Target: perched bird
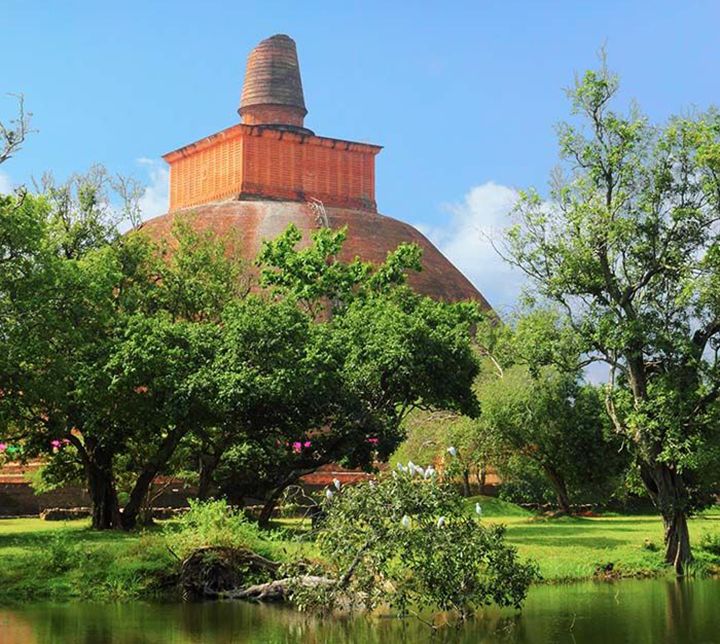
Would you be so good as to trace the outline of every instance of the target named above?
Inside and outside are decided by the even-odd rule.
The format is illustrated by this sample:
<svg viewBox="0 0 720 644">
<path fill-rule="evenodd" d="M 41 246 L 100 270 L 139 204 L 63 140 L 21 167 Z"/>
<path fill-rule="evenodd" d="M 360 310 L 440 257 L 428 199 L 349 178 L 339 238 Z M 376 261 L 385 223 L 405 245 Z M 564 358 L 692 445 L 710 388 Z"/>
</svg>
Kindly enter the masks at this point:
<svg viewBox="0 0 720 644">
<path fill-rule="evenodd" d="M 475 511 L 478 516 L 482 516 L 482 508 L 479 502 L 476 502 L 475 507 Z"/>
<path fill-rule="evenodd" d="M 451 446 L 447 448 L 447 452 L 453 457 L 456 457 L 457 455 L 457 451 L 455 447 L 453 446 Z"/>
<path fill-rule="evenodd" d="M 337 491 L 338 489 L 338 492 L 341 488 L 341 482 L 336 478 L 333 479 L 333 484 Z"/>
<path fill-rule="evenodd" d="M 440 516 L 437 521 L 437 527 L 440 528 L 444 526 L 446 521 L 444 516 Z"/>
<path fill-rule="evenodd" d="M 332 491 L 333 490 L 327 489 L 325 493 L 325 495 L 328 501 L 332 499 L 334 495 Z"/>
<path fill-rule="evenodd" d="M 404 515 L 401 520 L 401 525 L 405 528 L 409 528 L 411 523 L 410 517 L 408 515 Z"/>
</svg>

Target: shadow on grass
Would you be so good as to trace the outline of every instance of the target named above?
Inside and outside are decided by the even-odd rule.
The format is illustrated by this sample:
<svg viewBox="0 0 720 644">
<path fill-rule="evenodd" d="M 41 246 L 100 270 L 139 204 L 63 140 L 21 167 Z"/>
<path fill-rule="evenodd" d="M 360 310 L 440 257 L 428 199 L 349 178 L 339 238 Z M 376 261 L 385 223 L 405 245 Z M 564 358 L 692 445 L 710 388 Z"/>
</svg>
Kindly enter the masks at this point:
<svg viewBox="0 0 720 644">
<path fill-rule="evenodd" d="M 47 546 L 60 534 L 66 535 L 76 544 L 102 544 L 109 543 L 116 544 L 125 541 L 138 539 L 141 533 L 137 531 L 129 532 L 114 530 L 97 531 L 89 527 L 68 525 L 61 527 L 50 527 L 46 529 L 39 529 L 6 533 L 0 532 L 0 556 L 4 548 L 21 548 L 31 550 L 41 549 Z M 145 530 L 158 531 L 157 526 Z"/>
<path fill-rule="evenodd" d="M 599 537 L 591 535 L 567 537 L 563 536 L 539 536 L 535 533 L 528 534 L 525 536 L 519 536 L 515 533 L 508 535 L 508 540 L 512 543 L 518 545 L 544 546 L 556 548 L 582 547 L 592 549 L 601 549 L 617 547 L 627 545 L 628 541 L 621 538 L 603 537 Z"/>
</svg>

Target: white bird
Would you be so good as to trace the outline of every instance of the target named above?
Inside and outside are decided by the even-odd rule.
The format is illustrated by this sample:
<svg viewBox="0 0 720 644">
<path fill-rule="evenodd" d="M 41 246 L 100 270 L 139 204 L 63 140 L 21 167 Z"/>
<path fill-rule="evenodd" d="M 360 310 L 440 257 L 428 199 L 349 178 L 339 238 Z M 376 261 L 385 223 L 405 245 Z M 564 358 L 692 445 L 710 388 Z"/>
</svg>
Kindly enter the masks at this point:
<svg viewBox="0 0 720 644">
<path fill-rule="evenodd" d="M 414 476 L 416 467 L 414 463 L 412 461 L 408 461 L 407 468 L 407 469 L 411 475 L 412 476 Z"/>
<path fill-rule="evenodd" d="M 420 476 L 424 478 L 425 478 L 425 471 L 422 467 L 418 466 L 415 466 L 414 471 Z"/>
<path fill-rule="evenodd" d="M 328 501 L 332 499 L 334 495 L 332 491 L 333 490 L 327 489 L 325 493 L 325 495 Z"/>
<path fill-rule="evenodd" d="M 426 468 L 424 475 L 424 478 L 427 479 L 435 475 L 436 471 L 432 465 L 431 465 Z"/>
<path fill-rule="evenodd" d="M 407 472 L 407 468 L 401 463 L 399 462 L 398 461 L 397 466 L 398 471 L 403 472 Z"/>
<path fill-rule="evenodd" d="M 336 478 L 333 479 L 333 484 L 337 491 L 338 489 L 338 492 L 341 488 L 341 482 Z"/>
<path fill-rule="evenodd" d="M 437 527 L 440 528 L 444 526 L 446 521 L 444 516 L 440 516 L 437 521 Z"/>
<path fill-rule="evenodd" d="M 456 457 L 457 455 L 457 451 L 455 447 L 453 446 L 451 446 L 447 448 L 447 452 L 453 457 Z"/>
<path fill-rule="evenodd" d="M 405 528 L 409 528 L 411 523 L 410 517 L 408 515 L 404 515 L 401 520 L 401 525 Z"/>
<path fill-rule="evenodd" d="M 475 511 L 477 515 L 482 516 L 482 508 L 479 502 L 478 501 L 475 505 Z"/>
</svg>

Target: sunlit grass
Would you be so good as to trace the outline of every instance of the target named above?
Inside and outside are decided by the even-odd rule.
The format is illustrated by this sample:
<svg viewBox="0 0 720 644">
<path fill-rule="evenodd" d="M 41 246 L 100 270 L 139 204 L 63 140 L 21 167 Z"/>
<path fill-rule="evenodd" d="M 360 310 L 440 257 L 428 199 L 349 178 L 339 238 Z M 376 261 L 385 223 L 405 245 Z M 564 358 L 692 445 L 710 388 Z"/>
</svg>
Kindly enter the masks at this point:
<svg viewBox="0 0 720 644">
<path fill-rule="evenodd" d="M 131 533 L 91 530 L 88 520 L 50 522 L 37 519 L 0 519 L 0 603 L 36 600 L 65 600 L 72 599 L 110 601 L 166 597 L 173 591 L 172 578 L 178 563 L 169 550 L 159 527 Z M 484 522 L 506 524 L 508 541 L 517 547 L 521 556 L 535 560 L 546 583 L 592 578 L 600 570 L 610 570 L 610 574 L 624 577 L 657 575 L 666 572 L 662 555 L 663 536 L 662 523 L 659 516 L 539 517 L 515 505 L 487 497 L 467 499 L 468 512 L 474 512 L 476 501 L 481 503 Z M 277 560 L 317 557 L 308 520 L 286 518 L 275 521 L 265 549 L 268 555 Z M 705 533 L 720 534 L 720 509 L 713 508 L 690 520 L 691 537 L 697 562 L 694 570 L 701 572 L 717 568 L 718 561 L 696 546 Z"/>
</svg>

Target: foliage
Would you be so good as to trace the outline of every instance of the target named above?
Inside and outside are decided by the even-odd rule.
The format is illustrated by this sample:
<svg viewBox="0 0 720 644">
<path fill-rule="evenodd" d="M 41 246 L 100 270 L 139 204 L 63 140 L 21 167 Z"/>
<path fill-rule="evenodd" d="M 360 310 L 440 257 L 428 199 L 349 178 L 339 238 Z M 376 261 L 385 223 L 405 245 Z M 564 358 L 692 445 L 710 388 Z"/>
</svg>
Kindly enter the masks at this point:
<svg viewBox="0 0 720 644">
<path fill-rule="evenodd" d="M 720 557 L 720 534 L 716 533 L 707 532 L 701 536 L 699 543 L 699 548 L 704 551 L 715 557 Z"/>
<path fill-rule="evenodd" d="M 402 421 L 413 408 L 443 408 L 475 415 L 477 408 L 471 386 L 478 365 L 470 346 L 470 328 L 478 315 L 474 305 L 439 303 L 415 294 L 401 285 L 415 251 L 400 249 L 379 266 L 336 260 L 345 233 L 322 228 L 308 248 L 296 249 L 299 233 L 291 228 L 277 240 L 266 243 L 260 257 L 265 283 L 273 287 L 274 298 L 229 309 L 225 327 L 226 342 L 219 358 L 220 397 L 229 410 L 225 425 L 205 435 L 200 445 L 201 468 L 212 473 L 214 487 L 236 499 L 249 494 L 265 497 L 266 503 L 260 522 L 267 523 L 278 496 L 301 476 L 331 462 L 370 470 L 377 459 L 386 459 L 403 437 Z M 251 477 L 242 473 L 250 454 L 254 464 Z M 260 384 L 256 398 L 247 394 L 251 383 Z M 243 338 L 257 340 L 257 355 Z"/>
<path fill-rule="evenodd" d="M 347 235 L 347 228 L 335 230 L 323 227 L 313 233 L 311 245 L 305 248 L 297 249 L 303 235 L 293 223 L 277 239 L 264 241 L 257 262 L 261 269 L 261 284 L 271 289 L 275 294 L 294 297 L 312 312 L 318 314 L 327 309 L 333 313 L 337 313 L 352 300 L 381 292 L 405 283 L 407 271 L 421 271 L 421 250 L 417 245 L 404 243 L 388 254 L 386 260 L 378 266 L 356 258 L 349 262 L 343 262 L 338 258 Z"/>
<path fill-rule="evenodd" d="M 61 187 L 46 177 L 42 196 L 25 194 L 4 198 L 0 206 L 3 219 L 0 276 L 0 313 L 5 341 L 0 352 L 0 388 L 5 394 L 0 401 L 0 416 L 3 438 L 22 445 L 24 458 L 42 454 L 58 461 L 58 467 L 48 466 L 55 483 L 76 475 L 80 465 L 93 500 L 96 527 L 133 527 L 154 476 L 166 469 L 177 447 L 190 430 L 215 420 L 208 370 L 217 340 L 221 308 L 238 293 L 233 285 L 241 269 L 222 252 L 222 244 L 182 223 L 175 228 L 171 255 L 136 231 L 121 237 L 117 209 L 110 203 L 108 191 L 114 185 L 104 170 L 96 167 L 87 175 L 74 177 Z M 118 457 L 134 476 L 123 515 L 119 513 L 114 464 Z M 128 196 L 128 182 L 119 187 Z"/>
<path fill-rule="evenodd" d="M 372 608 L 380 604 L 389 604 L 403 615 L 426 608 L 457 611 L 464 618 L 482 605 L 520 606 L 536 573 L 535 565 L 518 561 L 516 550 L 505 543 L 505 528 L 501 525 L 485 525 L 465 511 L 462 499 L 452 487 L 438 482 L 433 474 L 415 469 L 408 472 L 396 471 L 379 481 L 347 487 L 329 497 L 325 505 L 326 515 L 317 538 L 318 548 L 327 561 L 329 575 L 340 581 L 335 586 L 319 590 L 298 588 L 293 599 L 303 606 L 320 604 L 324 608 L 332 608 L 346 601 Z"/>
<path fill-rule="evenodd" d="M 233 509 L 224 499 L 202 502 L 190 499 L 190 509 L 180 516 L 177 521 L 166 526 L 163 531 L 168 548 L 180 559 L 184 559 L 195 550 L 204 546 L 235 548 L 246 548 L 258 552 L 262 550 L 262 543 L 267 537 L 267 533 L 261 533 L 256 523 L 249 520 L 241 510 Z"/>
<path fill-rule="evenodd" d="M 709 501 L 707 491 L 718 484 L 702 475 L 707 471 L 718 472 L 713 463 L 717 453 L 720 380 L 717 345 L 720 334 L 720 251 L 718 227 L 720 220 L 720 115 L 716 110 L 670 119 L 664 125 L 654 126 L 635 107 L 626 116 L 611 109 L 618 90 L 618 80 L 604 68 L 586 72 L 569 92 L 573 112 L 582 122 L 559 126 L 559 145 L 565 167 L 555 175 L 548 202 L 533 191 L 524 192 L 515 213 L 518 223 L 508 231 L 506 256 L 530 277 L 538 298 L 557 304 L 591 359 L 605 361 L 612 371 L 606 404 L 615 429 L 633 449 L 646 488 L 666 522 L 666 558 L 679 572 L 691 556 L 687 528 L 687 513 Z"/>
<path fill-rule="evenodd" d="M 432 411 L 416 410 L 408 416 L 404 426 L 406 435 L 404 440 L 390 458 L 389 463 L 405 462 L 409 460 L 416 462 L 427 462 L 439 465 L 447 461 L 447 446 L 451 445 L 456 448 L 457 475 L 463 484 L 463 494 L 469 497 L 473 480 L 481 492 L 488 473 L 491 467 L 496 471 L 508 460 L 504 450 L 492 433 L 478 431 L 477 419 L 445 411 Z"/>
<path fill-rule="evenodd" d="M 6 161 L 13 156 L 16 152 L 20 150 L 27 136 L 33 131 L 30 126 L 32 113 L 26 111 L 24 103 L 24 96 L 21 94 L 17 95 L 13 95 L 17 100 L 18 106 L 16 118 L 10 120 L 6 123 L 0 122 L 0 164 Z"/>
<path fill-rule="evenodd" d="M 499 498 L 513 503 L 557 504 L 557 496 L 549 482 L 547 476 L 536 462 L 525 457 L 520 454 L 515 454 L 504 460 L 498 471 L 502 481 L 498 491 Z M 573 494 L 573 501 L 577 498 Z"/>
<path fill-rule="evenodd" d="M 506 368 L 501 377 L 485 382 L 480 389 L 480 399 L 483 410 L 482 430 L 495 435 L 497 442 L 506 446 L 524 461 L 531 461 L 542 471 L 555 493 L 560 508 L 566 512 L 570 510 L 571 490 L 581 495 L 583 490 L 591 489 L 595 503 L 607 499 L 618 484 L 624 463 L 618 448 L 606 433 L 604 425 L 604 411 L 599 391 L 595 388 L 578 382 L 575 375 L 562 373 L 552 366 L 535 368 L 537 375 L 533 377 L 528 368 L 519 365 Z"/>
</svg>

